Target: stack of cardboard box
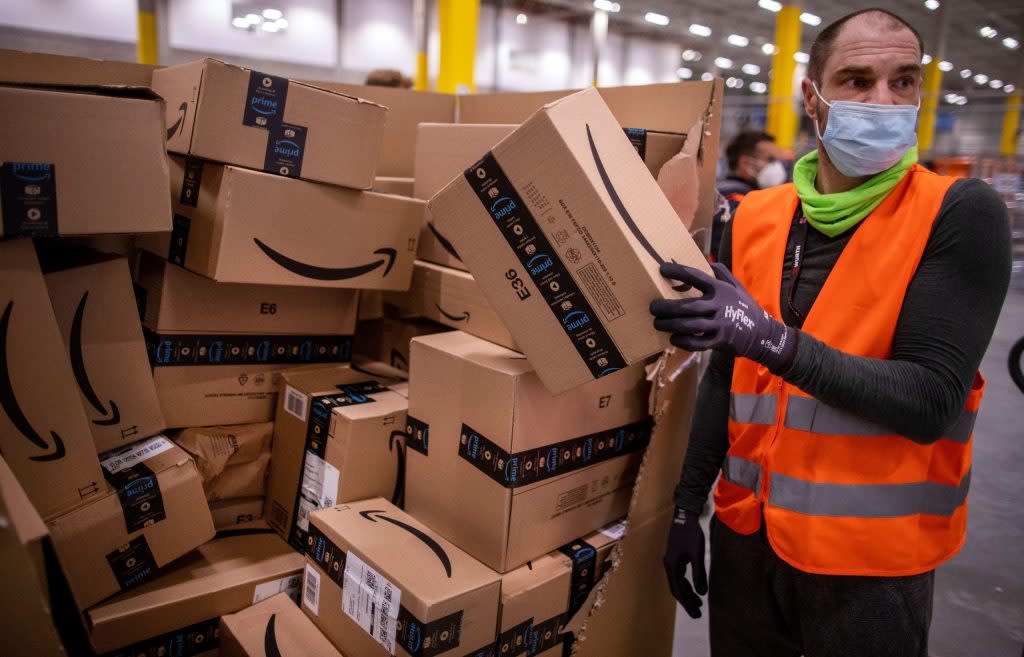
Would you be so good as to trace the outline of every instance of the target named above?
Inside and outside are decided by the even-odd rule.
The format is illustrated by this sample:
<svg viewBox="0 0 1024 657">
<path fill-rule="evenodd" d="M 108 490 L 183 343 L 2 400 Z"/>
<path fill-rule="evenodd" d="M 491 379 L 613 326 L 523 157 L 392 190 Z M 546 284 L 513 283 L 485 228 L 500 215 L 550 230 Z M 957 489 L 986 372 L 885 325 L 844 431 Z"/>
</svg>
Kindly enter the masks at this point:
<svg viewBox="0 0 1024 657">
<path fill-rule="evenodd" d="M 251 655 L 277 649 L 346 657 L 593 654 L 668 654 L 672 600 L 642 554 L 663 538 L 695 383 L 677 356 L 645 371 L 666 346 L 645 314 L 650 298 L 678 294 L 656 272 L 668 259 L 700 266 L 704 260 L 652 177 L 668 159 L 686 148 L 713 165 L 720 87 L 715 84 L 468 97 L 290 80 L 212 60 L 162 69 L 0 51 L 0 104 L 13 119 L 0 127 L 0 271 L 0 512 L 14 516 L 16 532 L 0 546 L 40 575 L 15 580 L 30 604 L 18 610 L 38 647 L 55 643 L 50 613 L 67 648 L 105 654 Z M 643 601 L 642 620 L 623 613 L 598 624 L 615 636 L 599 646 L 589 619 Z M 703 194 L 697 225 L 711 218 Z"/>
</svg>

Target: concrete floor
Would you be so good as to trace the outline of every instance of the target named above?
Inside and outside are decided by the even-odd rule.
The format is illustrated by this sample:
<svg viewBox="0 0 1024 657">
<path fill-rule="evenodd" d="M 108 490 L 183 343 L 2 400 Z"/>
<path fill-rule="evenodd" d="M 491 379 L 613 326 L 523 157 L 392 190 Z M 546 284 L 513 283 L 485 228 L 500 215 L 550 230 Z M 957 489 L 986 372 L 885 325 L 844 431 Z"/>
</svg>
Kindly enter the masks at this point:
<svg viewBox="0 0 1024 657">
<path fill-rule="evenodd" d="M 982 371 L 987 381 L 986 395 L 976 425 L 967 542 L 962 552 L 940 567 L 937 573 L 930 650 L 932 657 L 1022 657 L 1024 644 L 1024 441 L 1024 397 L 1010 380 L 1007 369 L 1007 354 L 1012 344 L 1024 334 L 1024 288 L 1019 281 L 1008 295 L 996 331 L 982 365 Z M 674 657 L 708 657 L 707 616 L 695 622 L 678 609 Z"/>
</svg>

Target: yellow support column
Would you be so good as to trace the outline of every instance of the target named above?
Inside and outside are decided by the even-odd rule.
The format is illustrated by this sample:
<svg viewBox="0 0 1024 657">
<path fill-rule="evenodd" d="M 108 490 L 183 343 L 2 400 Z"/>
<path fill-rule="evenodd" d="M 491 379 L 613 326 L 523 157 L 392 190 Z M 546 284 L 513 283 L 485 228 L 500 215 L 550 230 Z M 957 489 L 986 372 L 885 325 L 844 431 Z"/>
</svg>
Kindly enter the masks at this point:
<svg viewBox="0 0 1024 657">
<path fill-rule="evenodd" d="M 784 148 L 793 148 L 798 124 L 795 108 L 794 90 L 795 54 L 799 51 L 801 34 L 800 8 L 792 5 L 782 6 L 776 17 L 775 40 L 775 53 L 773 57 L 766 131 L 774 137 L 778 145 Z"/>
<path fill-rule="evenodd" d="M 440 68 L 437 86 L 438 92 L 453 93 L 472 93 L 475 89 L 473 72 L 476 48 L 476 38 L 480 4 L 480 0 L 438 0 L 440 39 Z"/>
<path fill-rule="evenodd" d="M 416 60 L 416 70 L 414 84 L 414 88 L 418 90 L 429 90 L 428 50 L 429 16 L 428 0 L 414 0 L 414 27 L 416 34 L 416 45 L 417 49 Z"/>
<path fill-rule="evenodd" d="M 1015 156 L 1017 152 L 1018 131 L 1022 94 L 1019 88 L 1013 91 L 1007 99 L 1006 111 L 1004 115 L 1000 148 L 1000 152 L 1004 155 L 1011 156 Z"/>
<path fill-rule="evenodd" d="M 942 72 L 938 67 L 939 61 L 936 57 L 925 66 L 917 133 L 919 154 L 926 159 L 932 147 L 933 142 L 937 108 L 941 91 Z"/>
<path fill-rule="evenodd" d="M 138 32 L 137 39 L 137 63 L 155 65 L 159 64 L 156 9 L 156 0 L 138 0 L 137 23 Z"/>
</svg>

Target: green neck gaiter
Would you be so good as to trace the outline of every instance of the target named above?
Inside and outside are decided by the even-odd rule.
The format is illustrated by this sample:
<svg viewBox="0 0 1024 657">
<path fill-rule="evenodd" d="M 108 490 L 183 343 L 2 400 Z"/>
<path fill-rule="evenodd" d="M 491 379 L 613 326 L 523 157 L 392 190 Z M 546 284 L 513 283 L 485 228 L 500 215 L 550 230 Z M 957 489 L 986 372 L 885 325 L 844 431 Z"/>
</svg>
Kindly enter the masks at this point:
<svg viewBox="0 0 1024 657">
<path fill-rule="evenodd" d="M 909 169 L 917 162 L 918 152 L 916 147 L 909 150 L 897 164 L 871 178 L 852 190 L 830 194 L 822 194 L 814 187 L 818 169 L 819 155 L 817 150 L 812 151 L 798 160 L 794 167 L 793 178 L 802 206 L 804 214 L 810 224 L 819 231 L 829 237 L 835 237 L 855 226 L 872 212 L 888 195 L 903 178 Z"/>
</svg>

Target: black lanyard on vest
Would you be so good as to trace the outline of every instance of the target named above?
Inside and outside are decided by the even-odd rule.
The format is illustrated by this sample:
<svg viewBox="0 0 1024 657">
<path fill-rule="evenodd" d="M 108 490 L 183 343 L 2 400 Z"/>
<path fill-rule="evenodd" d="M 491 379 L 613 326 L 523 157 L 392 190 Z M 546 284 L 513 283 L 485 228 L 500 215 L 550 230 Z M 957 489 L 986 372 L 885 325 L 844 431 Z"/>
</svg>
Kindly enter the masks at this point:
<svg viewBox="0 0 1024 657">
<path fill-rule="evenodd" d="M 808 229 L 808 222 L 802 211 L 802 207 L 798 204 L 795 216 L 795 223 L 791 225 L 790 238 L 794 243 L 793 263 L 789 283 L 788 299 L 787 301 L 789 309 L 795 317 L 802 321 L 805 316 L 795 307 L 795 292 L 799 276 L 802 269 Z"/>
</svg>

